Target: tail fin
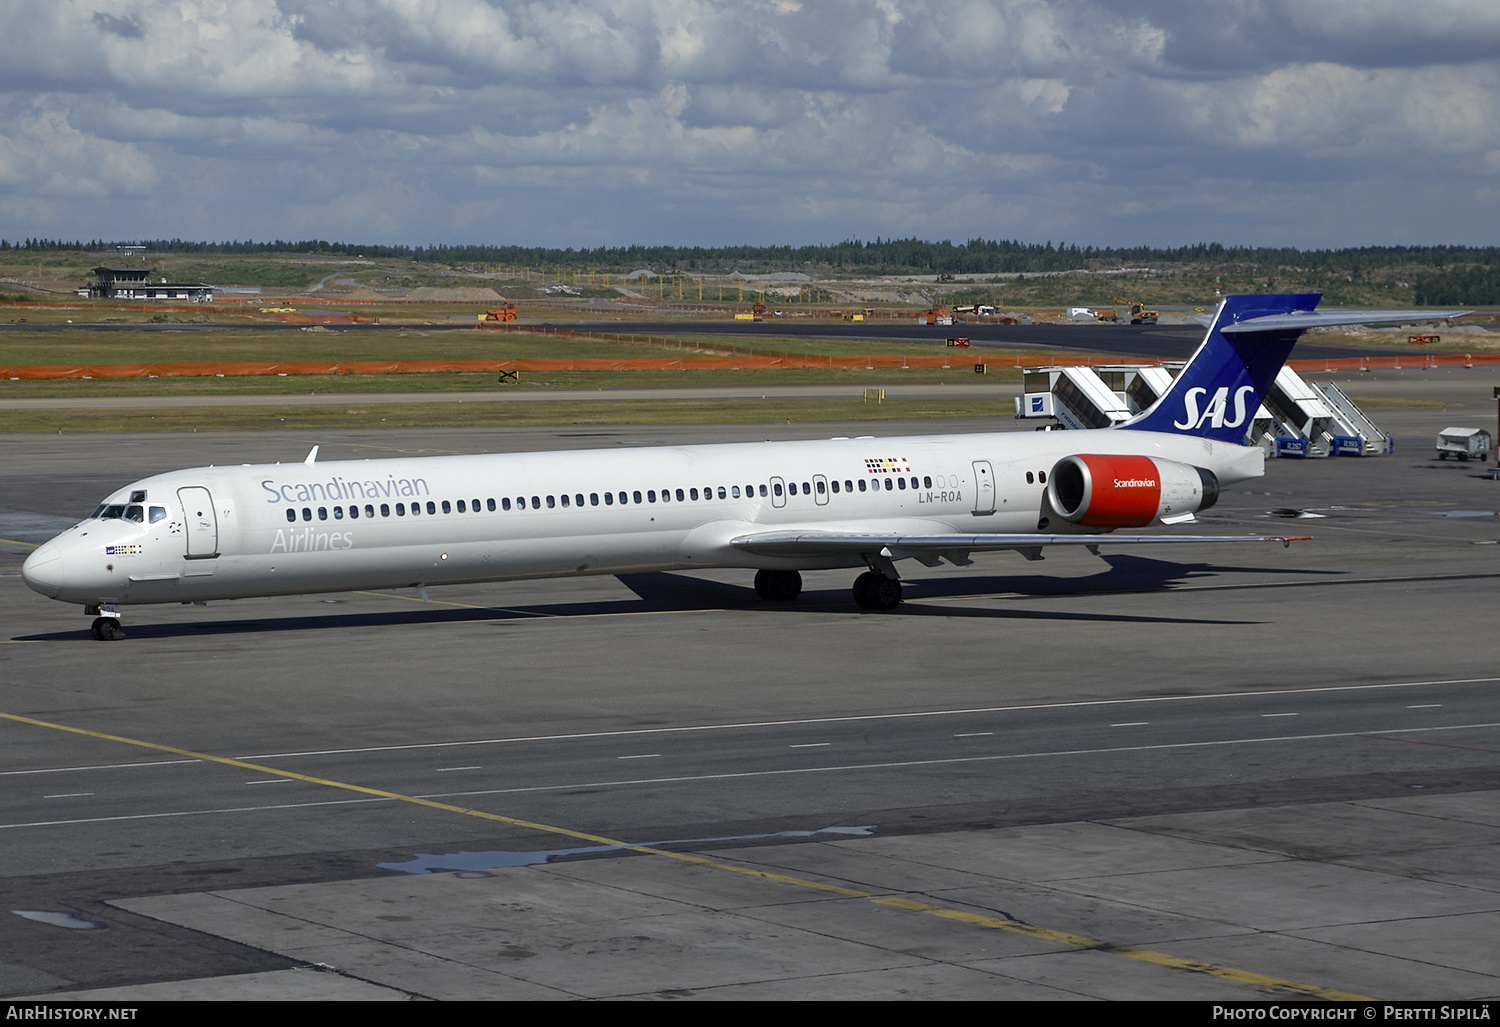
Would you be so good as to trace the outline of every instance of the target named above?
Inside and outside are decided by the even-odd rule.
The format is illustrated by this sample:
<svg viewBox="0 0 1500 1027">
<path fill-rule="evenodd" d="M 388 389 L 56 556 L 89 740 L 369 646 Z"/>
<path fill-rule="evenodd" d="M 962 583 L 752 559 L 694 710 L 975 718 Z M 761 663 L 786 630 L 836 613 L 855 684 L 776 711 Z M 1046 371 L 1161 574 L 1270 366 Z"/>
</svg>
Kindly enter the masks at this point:
<svg viewBox="0 0 1500 1027">
<path fill-rule="evenodd" d="M 1242 442 L 1251 420 L 1304 328 L 1302 324 L 1268 323 L 1265 329 L 1233 330 L 1243 323 L 1279 315 L 1310 316 L 1322 295 L 1310 294 L 1234 295 L 1222 299 L 1202 344 L 1170 388 L 1156 403 L 1121 428 L 1195 435 L 1226 442 Z"/>
<path fill-rule="evenodd" d="M 1210 323 L 1205 339 L 1166 394 L 1143 413 L 1118 428 L 1192 435 L 1227 442 L 1242 442 L 1254 415 L 1301 334 L 1309 328 L 1396 322 L 1446 321 L 1470 312 L 1461 310 L 1339 310 L 1314 312 L 1322 294 L 1233 295 L 1224 298 Z"/>
<path fill-rule="evenodd" d="M 1202 344 L 1167 393 L 1143 413 L 1118 428 L 1193 435 L 1226 442 L 1242 442 L 1257 409 L 1287 358 L 1298 337 L 1308 328 L 1388 322 L 1441 321 L 1460 316 L 1469 311 L 1371 310 L 1336 310 L 1323 313 L 1314 312 L 1322 294 L 1229 295 L 1220 303 Z"/>
</svg>

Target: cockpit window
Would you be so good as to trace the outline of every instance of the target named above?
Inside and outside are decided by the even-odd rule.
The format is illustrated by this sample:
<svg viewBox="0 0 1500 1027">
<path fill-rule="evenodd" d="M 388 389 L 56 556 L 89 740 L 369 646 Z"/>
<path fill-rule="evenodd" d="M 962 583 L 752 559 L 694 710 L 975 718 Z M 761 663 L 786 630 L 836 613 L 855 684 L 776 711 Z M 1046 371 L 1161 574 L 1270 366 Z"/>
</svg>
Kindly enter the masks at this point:
<svg viewBox="0 0 1500 1027">
<path fill-rule="evenodd" d="M 151 506 L 149 509 L 149 521 L 153 524 L 166 519 L 168 515 L 166 509 L 160 506 Z"/>
<path fill-rule="evenodd" d="M 138 504 L 145 503 L 147 496 L 146 490 L 135 490 L 130 495 L 129 503 Z"/>
<path fill-rule="evenodd" d="M 119 519 L 124 515 L 125 509 L 125 505 L 108 505 L 103 508 L 103 512 L 99 515 L 101 519 Z"/>
<path fill-rule="evenodd" d="M 126 520 L 138 523 L 144 522 L 144 508 L 139 505 L 130 505 L 126 507 L 124 516 Z"/>
</svg>

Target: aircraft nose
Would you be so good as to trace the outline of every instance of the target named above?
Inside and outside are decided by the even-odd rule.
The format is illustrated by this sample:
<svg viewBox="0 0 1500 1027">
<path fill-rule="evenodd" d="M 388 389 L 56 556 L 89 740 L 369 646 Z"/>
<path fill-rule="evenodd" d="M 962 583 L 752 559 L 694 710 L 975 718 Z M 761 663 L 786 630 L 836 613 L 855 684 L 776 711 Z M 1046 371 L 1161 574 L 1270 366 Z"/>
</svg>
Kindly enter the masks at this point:
<svg viewBox="0 0 1500 1027">
<path fill-rule="evenodd" d="M 54 540 L 44 544 L 27 557 L 22 566 L 22 578 L 29 588 L 49 598 L 55 598 L 61 590 L 63 578 L 63 560 L 60 546 Z"/>
</svg>

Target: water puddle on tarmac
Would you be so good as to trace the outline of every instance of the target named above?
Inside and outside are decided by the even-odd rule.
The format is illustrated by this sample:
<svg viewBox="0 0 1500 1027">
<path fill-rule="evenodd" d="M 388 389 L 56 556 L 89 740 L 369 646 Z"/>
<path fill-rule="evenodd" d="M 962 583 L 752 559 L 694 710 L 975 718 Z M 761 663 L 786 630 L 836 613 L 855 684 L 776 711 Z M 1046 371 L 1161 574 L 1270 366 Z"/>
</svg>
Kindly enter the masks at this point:
<svg viewBox="0 0 1500 1027">
<path fill-rule="evenodd" d="M 64 928 L 86 930 L 102 929 L 105 925 L 99 922 L 81 919 L 73 914 L 65 912 L 53 911 L 12 910 L 14 914 L 30 920 Z"/>
<path fill-rule="evenodd" d="M 852 827 L 833 827 L 809 831 L 791 831 L 711 838 L 683 839 L 615 845 L 551 849 L 530 851 L 509 851 L 467 852 L 444 854 L 419 854 L 409 862 L 376 864 L 379 868 L 413 874 L 423 874 L 439 871 L 457 871 L 460 877 L 489 877 L 486 871 L 522 866 L 545 864 L 553 857 L 619 851 L 642 847 L 660 847 L 673 845 L 715 843 L 783 838 L 806 838 L 820 835 L 869 836 L 874 833 L 875 825 Z"/>
</svg>

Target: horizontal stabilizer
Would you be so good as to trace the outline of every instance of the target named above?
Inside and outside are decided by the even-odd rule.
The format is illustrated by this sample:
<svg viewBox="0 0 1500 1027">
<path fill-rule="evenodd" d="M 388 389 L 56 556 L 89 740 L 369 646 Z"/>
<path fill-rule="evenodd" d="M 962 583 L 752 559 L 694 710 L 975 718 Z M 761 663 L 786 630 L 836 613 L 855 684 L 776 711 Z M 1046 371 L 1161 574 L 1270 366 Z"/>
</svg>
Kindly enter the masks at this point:
<svg viewBox="0 0 1500 1027">
<path fill-rule="evenodd" d="M 1306 330 L 1311 328 L 1382 323 L 1444 320 L 1462 316 L 1470 311 L 1364 310 L 1328 311 L 1300 311 L 1254 317 L 1221 326 L 1220 331 L 1226 334 L 1296 330 Z"/>
</svg>

